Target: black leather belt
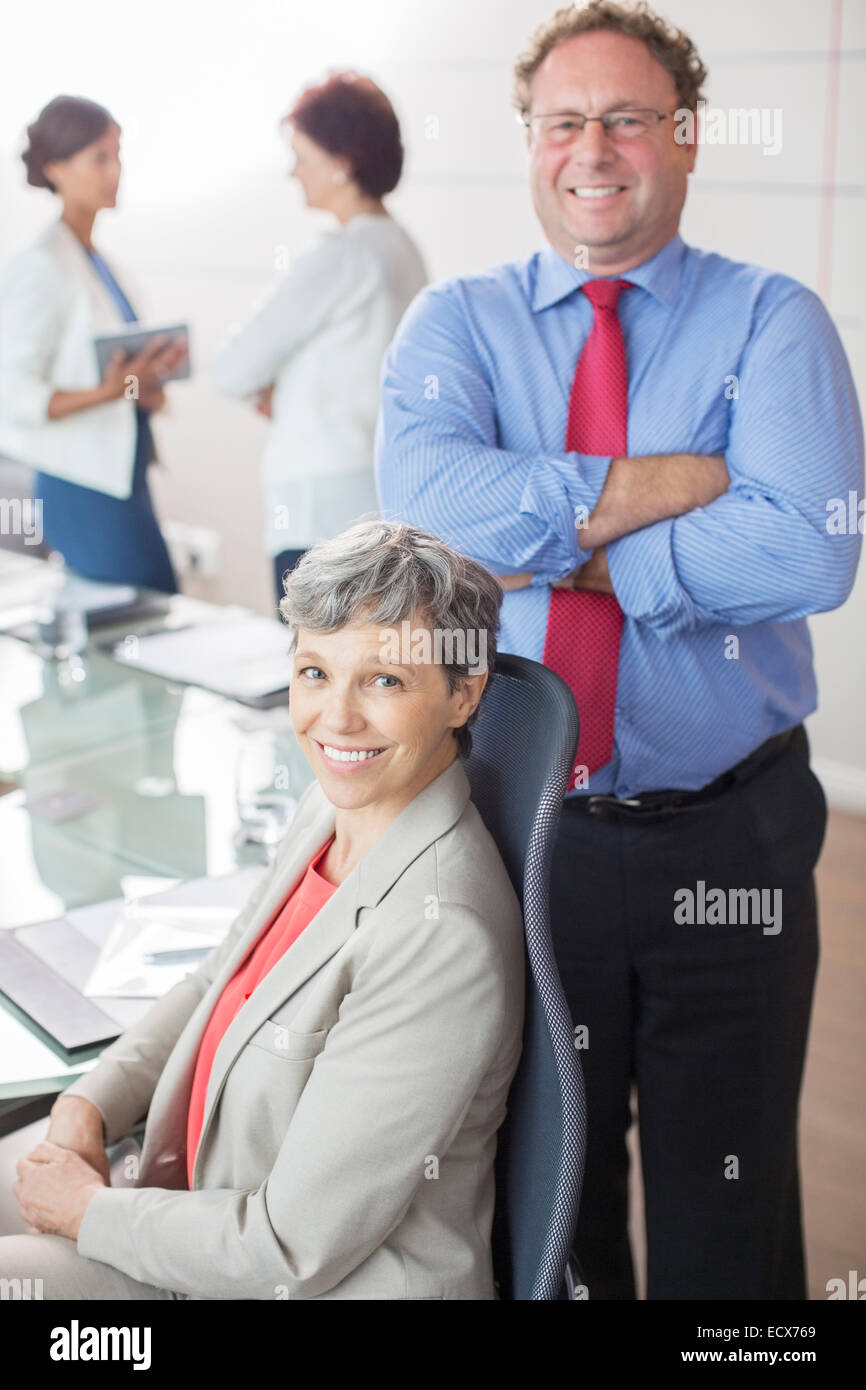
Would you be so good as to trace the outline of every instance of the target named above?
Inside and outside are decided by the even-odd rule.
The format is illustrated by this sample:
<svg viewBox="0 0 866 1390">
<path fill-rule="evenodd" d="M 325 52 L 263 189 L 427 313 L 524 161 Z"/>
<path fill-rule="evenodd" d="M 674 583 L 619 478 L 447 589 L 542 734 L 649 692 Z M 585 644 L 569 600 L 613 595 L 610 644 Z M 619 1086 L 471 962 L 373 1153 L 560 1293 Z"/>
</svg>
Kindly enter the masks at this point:
<svg viewBox="0 0 866 1390">
<path fill-rule="evenodd" d="M 572 796 L 565 798 L 564 806 L 604 820 L 623 820 L 646 821 L 698 808 L 711 802 L 735 784 L 748 781 L 766 766 L 775 760 L 799 734 L 805 743 L 805 732 L 801 724 L 771 738 L 740 762 L 700 789 L 691 791 L 673 789 L 661 790 L 622 799 L 609 795 Z"/>
</svg>

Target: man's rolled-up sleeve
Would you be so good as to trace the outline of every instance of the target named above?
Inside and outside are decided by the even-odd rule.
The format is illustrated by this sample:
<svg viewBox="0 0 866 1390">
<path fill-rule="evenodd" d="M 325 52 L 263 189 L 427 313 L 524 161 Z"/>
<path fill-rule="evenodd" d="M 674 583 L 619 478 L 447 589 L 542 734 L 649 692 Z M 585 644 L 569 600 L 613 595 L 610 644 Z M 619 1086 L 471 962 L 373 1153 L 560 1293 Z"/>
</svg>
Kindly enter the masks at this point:
<svg viewBox="0 0 866 1390">
<path fill-rule="evenodd" d="M 627 615 L 652 626 L 663 639 L 705 623 L 752 624 L 767 620 L 786 621 L 835 608 L 844 602 L 852 587 L 863 539 L 858 525 L 834 526 L 834 518 L 851 495 L 863 495 L 863 430 L 851 372 L 835 327 L 817 296 L 799 286 L 760 319 L 744 353 L 731 406 L 729 433 L 725 455 L 731 481 L 727 492 L 707 506 L 634 532 L 607 545 L 608 568 L 618 601 Z"/>
</svg>

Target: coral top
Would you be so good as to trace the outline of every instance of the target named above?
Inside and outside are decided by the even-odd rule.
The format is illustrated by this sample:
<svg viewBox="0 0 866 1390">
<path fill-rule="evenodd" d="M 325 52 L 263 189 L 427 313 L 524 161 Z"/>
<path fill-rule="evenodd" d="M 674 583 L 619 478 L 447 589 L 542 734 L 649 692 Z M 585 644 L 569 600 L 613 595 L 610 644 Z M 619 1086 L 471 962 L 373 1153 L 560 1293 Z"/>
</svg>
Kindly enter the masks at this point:
<svg viewBox="0 0 866 1390">
<path fill-rule="evenodd" d="M 333 840 L 333 835 L 310 862 L 304 876 L 280 908 L 255 945 L 225 987 L 215 1005 L 201 1039 L 191 1088 L 187 1129 L 187 1161 L 189 1187 L 192 1191 L 194 1161 L 202 1129 L 207 1088 L 215 1054 L 226 1031 L 254 990 L 277 963 L 335 891 L 336 887 L 317 872 L 317 867 Z"/>
</svg>

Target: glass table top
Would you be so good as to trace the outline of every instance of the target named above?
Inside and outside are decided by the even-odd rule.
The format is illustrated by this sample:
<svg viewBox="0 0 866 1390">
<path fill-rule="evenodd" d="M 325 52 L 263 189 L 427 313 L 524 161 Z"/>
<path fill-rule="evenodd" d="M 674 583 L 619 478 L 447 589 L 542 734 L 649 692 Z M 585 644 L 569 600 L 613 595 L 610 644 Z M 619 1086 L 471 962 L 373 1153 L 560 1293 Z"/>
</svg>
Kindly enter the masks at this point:
<svg viewBox="0 0 866 1390">
<path fill-rule="evenodd" d="M 184 877 L 224 874 L 250 860 L 250 850 L 235 842 L 243 823 L 244 797 L 249 801 L 247 766 L 253 753 L 261 792 L 272 790 L 292 808 L 314 775 L 292 732 L 287 710 L 255 711 L 189 687 L 180 694 L 172 718 L 74 756 L 29 767 L 16 776 L 34 827 L 48 821 L 67 840 L 96 851 L 106 847 L 154 874 Z"/>
<path fill-rule="evenodd" d="M 124 895 L 130 881 L 141 894 L 150 879 L 158 889 L 166 880 L 225 874 L 248 864 L 265 863 L 273 847 L 242 840 L 251 805 L 277 801 L 288 826 L 296 801 L 315 776 L 294 737 L 287 706 L 257 710 L 192 686 L 181 686 L 113 660 L 102 645 L 123 635 L 123 628 L 98 630 L 82 656 L 85 679 L 73 679 L 74 665 L 49 660 L 20 639 L 0 631 L 0 930 L 60 917 L 68 910 Z M 0 1070 L 0 1099 L 57 1089 L 83 1068 L 67 1068 L 17 1021 L 0 1008 L 0 1037 L 7 1062 Z M 167 619 L 145 624 L 150 629 L 225 613 L 224 609 L 179 597 Z"/>
<path fill-rule="evenodd" d="M 183 689 L 159 678 L 120 664 L 98 649 L 88 649 L 82 663 L 86 679 L 76 681 L 62 664 L 42 659 L 34 649 L 5 635 L 0 638 L 0 776 L 10 778 L 27 768 L 73 758 L 86 751 L 173 720 L 182 701 Z"/>
</svg>

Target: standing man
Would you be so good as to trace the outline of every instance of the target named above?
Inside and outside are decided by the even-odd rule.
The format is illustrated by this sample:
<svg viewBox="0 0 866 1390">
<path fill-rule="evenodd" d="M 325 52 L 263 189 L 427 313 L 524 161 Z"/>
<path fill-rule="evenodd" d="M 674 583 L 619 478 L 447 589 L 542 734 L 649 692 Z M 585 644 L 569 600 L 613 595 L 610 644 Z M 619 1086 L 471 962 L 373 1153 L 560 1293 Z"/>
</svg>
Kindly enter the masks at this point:
<svg viewBox="0 0 866 1390">
<path fill-rule="evenodd" d="M 559 12 L 536 32 L 516 69 L 516 103 L 528 129 L 533 201 L 549 246 L 525 260 L 426 289 L 409 309 L 386 361 L 377 468 L 384 511 L 422 525 L 504 577 L 501 648 L 546 663 L 569 682 L 581 713 L 581 737 L 555 852 L 551 892 L 554 944 L 582 1052 L 589 1103 L 589 1152 L 575 1248 L 590 1299 L 635 1297 L 627 1224 L 630 1088 L 636 1084 L 648 1247 L 649 1299 L 805 1299 L 797 1151 L 797 1113 L 818 947 L 813 873 L 825 831 L 826 803 L 809 765 L 803 720 L 817 705 L 806 615 L 840 606 L 853 584 L 860 538 L 828 532 L 829 501 L 862 487 L 863 438 L 851 375 L 838 336 L 819 298 L 789 277 L 684 245 L 677 229 L 697 151 L 681 113 L 696 110 L 706 72 L 690 40 L 650 11 L 595 1 Z"/>
</svg>

